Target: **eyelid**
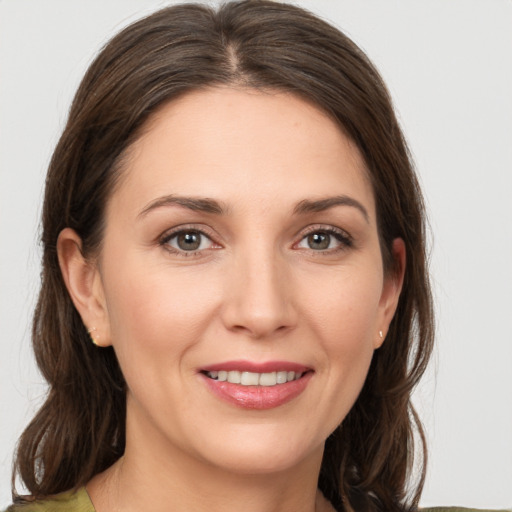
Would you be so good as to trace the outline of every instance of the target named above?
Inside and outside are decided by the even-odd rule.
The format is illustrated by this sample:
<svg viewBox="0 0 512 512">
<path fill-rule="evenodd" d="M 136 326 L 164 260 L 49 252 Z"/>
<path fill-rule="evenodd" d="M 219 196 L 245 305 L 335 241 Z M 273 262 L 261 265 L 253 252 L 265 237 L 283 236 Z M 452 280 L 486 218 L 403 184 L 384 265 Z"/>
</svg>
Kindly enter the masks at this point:
<svg viewBox="0 0 512 512">
<path fill-rule="evenodd" d="M 212 230 L 206 226 L 202 225 L 200 228 L 197 224 L 184 224 L 182 225 L 175 226 L 162 233 L 158 238 L 158 244 L 164 247 L 169 253 L 176 254 L 183 256 L 193 256 L 207 251 L 210 249 L 217 249 L 223 247 L 215 240 L 216 236 Z M 171 239 L 184 232 L 196 232 L 210 240 L 215 247 L 211 247 L 207 249 L 203 249 L 191 251 L 185 251 L 171 247 L 168 243 Z"/>
<path fill-rule="evenodd" d="M 323 250 L 324 251 L 313 251 L 319 253 L 329 253 L 348 248 L 353 246 L 354 241 L 352 236 L 345 230 L 335 226 L 326 224 L 314 224 L 306 227 L 296 236 L 300 238 L 294 244 L 294 248 L 308 236 L 316 232 L 323 232 L 335 236 L 340 242 L 341 246 L 336 248 Z"/>
<path fill-rule="evenodd" d="M 212 229 L 204 225 L 199 226 L 196 224 L 182 224 L 169 229 L 160 235 L 157 240 L 159 245 L 164 246 L 168 252 L 182 256 L 197 256 L 210 250 L 222 248 L 222 245 L 216 241 L 218 237 Z M 299 249 L 297 246 L 309 235 L 316 232 L 322 232 L 334 236 L 339 242 L 341 246 L 334 248 L 315 251 L 311 248 L 310 250 L 317 253 L 329 254 L 335 252 L 346 249 L 353 246 L 353 237 L 345 230 L 335 226 L 327 224 L 314 224 L 304 228 L 296 235 L 297 241 L 293 244 L 292 248 Z M 205 249 L 186 251 L 175 248 L 168 244 L 169 240 L 183 232 L 196 232 L 210 240 L 213 246 Z"/>
</svg>

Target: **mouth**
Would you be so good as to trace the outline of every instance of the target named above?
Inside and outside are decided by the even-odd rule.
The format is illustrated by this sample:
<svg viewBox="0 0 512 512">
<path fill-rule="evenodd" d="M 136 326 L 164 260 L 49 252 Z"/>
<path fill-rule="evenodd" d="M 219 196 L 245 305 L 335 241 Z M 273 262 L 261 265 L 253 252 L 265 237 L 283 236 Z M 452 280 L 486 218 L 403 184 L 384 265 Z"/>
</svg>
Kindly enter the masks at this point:
<svg viewBox="0 0 512 512">
<path fill-rule="evenodd" d="M 288 371 L 284 370 L 271 372 L 259 373 L 255 372 L 232 370 L 230 371 L 224 370 L 218 371 L 209 371 L 203 373 L 209 378 L 221 382 L 227 382 L 244 386 L 257 386 L 270 387 L 287 383 L 301 378 L 305 372 Z"/>
<path fill-rule="evenodd" d="M 207 388 L 217 397 L 240 408 L 249 409 L 269 409 L 281 406 L 299 396 L 306 388 L 314 373 L 312 369 L 298 364 L 283 362 L 260 363 L 238 362 L 233 361 L 201 369 L 200 374 Z"/>
</svg>

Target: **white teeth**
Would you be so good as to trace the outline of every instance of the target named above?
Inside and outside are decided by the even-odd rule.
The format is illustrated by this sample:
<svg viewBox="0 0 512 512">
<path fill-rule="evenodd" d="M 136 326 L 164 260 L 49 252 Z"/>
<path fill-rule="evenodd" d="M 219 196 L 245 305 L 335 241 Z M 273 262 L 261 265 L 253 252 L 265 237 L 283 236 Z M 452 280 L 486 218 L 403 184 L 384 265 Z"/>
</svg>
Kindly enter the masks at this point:
<svg viewBox="0 0 512 512">
<path fill-rule="evenodd" d="M 241 384 L 244 385 L 258 385 L 259 383 L 259 375 L 261 374 L 250 372 L 242 372 L 241 377 Z"/>
<path fill-rule="evenodd" d="M 263 373 L 232 371 L 219 370 L 207 372 L 208 377 L 220 381 L 226 381 L 235 384 L 240 384 L 246 386 L 261 386 L 268 387 L 286 383 L 301 378 L 304 373 L 291 371 L 283 371 Z"/>
<path fill-rule="evenodd" d="M 264 373 L 260 374 L 259 381 L 259 385 L 262 386 L 273 386 L 277 384 L 276 372 L 271 372 L 273 373 Z"/>
<path fill-rule="evenodd" d="M 231 383 L 238 384 L 241 382 L 241 372 L 237 371 L 229 371 L 228 374 L 227 381 Z"/>
<path fill-rule="evenodd" d="M 276 377 L 276 383 L 279 384 L 286 383 L 288 374 L 286 371 L 278 371 Z M 295 372 L 291 372 L 289 373 L 293 373 Z"/>
</svg>

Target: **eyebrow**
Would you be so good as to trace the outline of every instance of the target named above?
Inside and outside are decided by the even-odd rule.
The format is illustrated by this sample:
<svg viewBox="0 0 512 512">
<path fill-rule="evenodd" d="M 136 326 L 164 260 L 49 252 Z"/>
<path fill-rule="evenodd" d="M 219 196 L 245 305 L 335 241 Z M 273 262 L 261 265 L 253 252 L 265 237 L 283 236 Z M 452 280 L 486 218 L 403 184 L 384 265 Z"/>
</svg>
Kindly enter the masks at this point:
<svg viewBox="0 0 512 512">
<path fill-rule="evenodd" d="M 294 214 L 316 213 L 325 211 L 336 206 L 346 206 L 353 207 L 360 211 L 368 224 L 369 222 L 369 215 L 367 209 L 357 200 L 348 196 L 340 195 L 339 196 L 329 197 L 317 200 L 303 200 L 298 203 L 294 209 Z"/>
<path fill-rule="evenodd" d="M 214 199 L 198 197 L 189 197 L 172 195 L 168 195 L 156 199 L 152 201 L 138 214 L 138 218 L 143 217 L 153 210 L 163 207 L 170 206 L 180 206 L 193 211 L 197 211 L 211 214 L 222 215 L 229 209 Z M 322 212 L 327 210 L 336 206 L 346 206 L 353 207 L 360 211 L 368 224 L 369 218 L 368 212 L 364 206 L 357 200 L 348 196 L 342 195 L 315 200 L 304 199 L 295 206 L 293 213 L 297 215 Z"/>
<path fill-rule="evenodd" d="M 221 205 L 218 201 L 208 198 L 183 197 L 183 196 L 168 195 L 159 198 L 151 202 L 138 214 L 138 218 L 143 217 L 153 210 L 163 207 L 176 205 L 186 208 L 190 210 L 213 214 L 221 215 L 225 213 L 227 209 Z"/>
</svg>

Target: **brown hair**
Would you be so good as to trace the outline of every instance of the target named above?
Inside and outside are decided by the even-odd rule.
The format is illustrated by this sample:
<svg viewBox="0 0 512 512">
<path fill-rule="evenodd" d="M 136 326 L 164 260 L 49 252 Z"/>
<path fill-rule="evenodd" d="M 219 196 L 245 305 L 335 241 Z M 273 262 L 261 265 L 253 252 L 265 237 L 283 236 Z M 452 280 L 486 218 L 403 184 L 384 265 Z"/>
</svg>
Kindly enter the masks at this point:
<svg viewBox="0 0 512 512">
<path fill-rule="evenodd" d="M 56 242 L 61 229 L 69 226 L 80 235 L 86 257 L 100 251 L 105 205 L 122 170 L 123 156 L 140 133 L 141 127 L 161 105 L 187 92 L 211 86 L 224 85 L 288 91 L 298 95 L 328 113 L 357 145 L 364 157 L 375 195 L 381 247 L 386 271 L 394 272 L 390 246 L 396 237 L 404 239 L 407 255 L 404 286 L 385 344 L 375 353 L 364 388 L 345 420 L 327 440 L 319 481 L 319 487 L 339 510 L 409 510 L 417 507 L 425 473 L 423 465 L 417 483 L 410 485 L 416 429 L 425 452 L 424 434 L 410 401 L 412 391 L 426 367 L 433 344 L 433 318 L 425 249 L 425 218 L 421 192 L 388 93 L 377 71 L 358 47 L 341 32 L 299 7 L 266 0 L 250 0 L 228 3 L 215 10 L 205 6 L 186 4 L 165 8 L 123 30 L 108 43 L 89 68 L 75 96 L 64 131 L 51 160 L 47 178 L 42 220 L 43 268 L 41 289 L 33 323 L 33 344 L 39 368 L 50 386 L 46 401 L 19 440 L 13 483 L 17 473 L 35 499 L 83 485 L 124 454 L 126 385 L 113 350 L 95 348 L 68 295 L 58 266 Z M 15 501 L 24 501 L 13 489 Z"/>
</svg>

